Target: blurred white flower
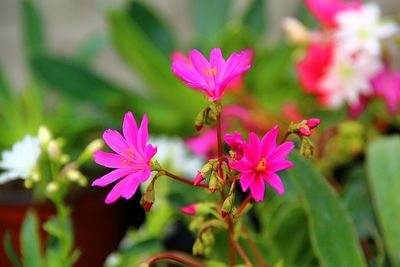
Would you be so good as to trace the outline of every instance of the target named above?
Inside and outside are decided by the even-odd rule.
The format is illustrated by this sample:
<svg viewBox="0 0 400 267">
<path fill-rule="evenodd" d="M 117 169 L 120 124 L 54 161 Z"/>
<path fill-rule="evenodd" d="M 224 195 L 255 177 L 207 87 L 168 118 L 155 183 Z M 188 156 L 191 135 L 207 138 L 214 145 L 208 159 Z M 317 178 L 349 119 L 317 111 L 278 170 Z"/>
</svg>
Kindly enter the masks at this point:
<svg viewBox="0 0 400 267">
<path fill-rule="evenodd" d="M 164 137 L 151 137 L 149 142 L 157 147 L 157 153 L 155 157 L 163 167 L 169 169 L 182 175 L 187 176 L 187 178 L 195 177 L 197 175 L 197 171 L 201 168 L 204 163 L 204 160 L 192 154 L 188 149 L 185 144 L 183 140 L 177 137 L 172 138 L 162 136 Z"/>
<path fill-rule="evenodd" d="M 38 138 L 27 135 L 24 138 L 24 139 L 14 144 L 11 150 L 2 152 L 2 159 L 0 162 L 0 169 L 4 169 L 4 172 L 0 174 L 0 184 L 19 178 L 25 179 L 30 176 L 33 172 L 41 152 L 40 146 L 40 142 Z"/>
<path fill-rule="evenodd" d="M 382 39 L 388 38 L 399 32 L 399 27 L 394 23 L 382 20 L 380 16 L 380 10 L 378 5 L 374 3 L 369 3 L 361 6 L 361 9 L 351 9 L 341 12 L 335 17 L 338 25 L 338 29 L 334 36 L 340 48 L 350 54 L 362 51 L 375 55 L 381 55 L 381 43 Z"/>
<path fill-rule="evenodd" d="M 350 57 L 338 50 L 336 50 L 333 60 L 326 73 L 320 82 L 321 91 L 327 95 L 326 104 L 332 108 L 339 108 L 346 103 L 353 105 L 359 103 L 360 97 L 362 95 L 370 95 L 372 92 L 372 87 L 370 81 L 371 78 L 381 69 L 382 65 L 379 57 L 372 56 L 367 54 L 359 54 L 356 56 Z"/>
</svg>

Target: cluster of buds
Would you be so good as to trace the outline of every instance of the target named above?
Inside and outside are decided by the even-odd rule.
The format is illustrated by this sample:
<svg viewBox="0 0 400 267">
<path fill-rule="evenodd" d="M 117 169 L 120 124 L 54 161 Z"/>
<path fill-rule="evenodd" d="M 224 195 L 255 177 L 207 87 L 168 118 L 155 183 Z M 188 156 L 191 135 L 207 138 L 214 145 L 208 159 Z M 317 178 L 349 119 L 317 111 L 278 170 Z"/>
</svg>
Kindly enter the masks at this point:
<svg viewBox="0 0 400 267">
<path fill-rule="evenodd" d="M 311 119 L 304 120 L 298 123 L 294 123 L 292 122 L 289 127 L 288 132 L 292 134 L 296 134 L 300 137 L 307 137 L 311 136 L 311 130 L 317 127 L 320 123 L 320 119 L 316 118 L 309 118 Z"/>
<path fill-rule="evenodd" d="M 213 102 L 210 102 L 208 106 L 198 113 L 195 120 L 195 127 L 197 131 L 200 131 L 204 126 L 205 125 L 209 125 L 215 122 L 221 114 L 222 108 L 221 104 Z"/>
<path fill-rule="evenodd" d="M 202 167 L 196 176 L 193 183 L 194 185 L 198 185 L 209 176 L 210 176 L 209 184 L 209 188 L 212 194 L 223 189 L 223 182 L 224 181 L 223 177 L 219 177 L 218 171 L 219 161 L 218 159 L 211 159 Z"/>
</svg>

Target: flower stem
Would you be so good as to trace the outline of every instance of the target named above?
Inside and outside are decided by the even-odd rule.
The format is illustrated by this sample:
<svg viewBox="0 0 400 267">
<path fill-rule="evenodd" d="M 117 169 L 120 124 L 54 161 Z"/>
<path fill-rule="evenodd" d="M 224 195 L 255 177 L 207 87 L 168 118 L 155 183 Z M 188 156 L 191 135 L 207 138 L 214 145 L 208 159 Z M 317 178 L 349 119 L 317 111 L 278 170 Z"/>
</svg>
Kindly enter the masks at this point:
<svg viewBox="0 0 400 267">
<path fill-rule="evenodd" d="M 283 137 L 280 143 L 281 144 L 283 144 L 287 139 L 291 133 L 292 132 L 287 131 Z"/>
<path fill-rule="evenodd" d="M 178 253 L 170 252 L 168 253 L 163 253 L 155 256 L 148 260 L 147 263 L 149 265 L 161 260 L 167 260 L 172 261 L 183 264 L 183 265 L 191 267 L 206 267 L 206 265 L 197 261 L 192 257 L 182 254 L 184 253 Z M 178 255 L 181 254 L 183 255 Z"/>
<path fill-rule="evenodd" d="M 246 198 L 243 202 L 238 209 L 237 214 L 238 212 L 238 215 L 239 217 L 247 205 L 251 200 L 252 199 L 251 194 L 248 194 Z"/>
<path fill-rule="evenodd" d="M 235 264 L 235 252 L 234 241 L 235 243 L 234 236 L 234 226 L 230 215 L 228 215 L 228 230 L 229 250 L 230 266 L 233 267 Z M 221 114 L 218 114 L 216 123 L 217 131 L 217 153 L 218 158 L 222 158 L 222 133 L 221 118 Z M 221 164 L 222 164 L 220 160 L 218 166 L 218 171 L 220 178 L 223 178 L 223 172 Z M 221 190 L 222 203 L 225 199 L 225 194 L 223 190 Z"/>
<path fill-rule="evenodd" d="M 241 258 L 242 258 L 244 262 L 247 267 L 254 267 L 254 265 L 253 265 L 243 249 L 237 241 L 234 241 L 234 244 L 233 244 Z"/>
<path fill-rule="evenodd" d="M 257 260 L 259 266 L 262 267 L 268 267 L 268 265 L 266 264 L 262 255 L 258 248 L 252 239 L 251 240 L 250 234 L 246 226 L 243 223 L 242 227 L 242 231 L 244 234 L 249 246 L 250 246 L 251 249 Z"/>
<path fill-rule="evenodd" d="M 209 187 L 208 184 L 199 184 L 195 185 L 192 183 L 194 182 L 190 180 L 176 175 L 169 172 L 165 170 L 160 171 L 160 173 L 179 181 L 187 184 L 200 187 L 207 188 Z"/>
</svg>

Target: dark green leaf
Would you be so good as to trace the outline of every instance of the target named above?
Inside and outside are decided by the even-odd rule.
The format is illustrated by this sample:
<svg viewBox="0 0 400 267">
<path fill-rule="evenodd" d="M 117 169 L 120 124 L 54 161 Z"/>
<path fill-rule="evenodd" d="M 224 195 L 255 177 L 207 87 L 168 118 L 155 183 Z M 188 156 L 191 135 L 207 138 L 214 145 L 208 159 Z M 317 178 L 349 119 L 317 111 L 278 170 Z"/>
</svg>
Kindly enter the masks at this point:
<svg viewBox="0 0 400 267">
<path fill-rule="evenodd" d="M 399 232 L 400 218 L 400 200 L 399 196 L 400 188 L 400 166 L 399 162 L 400 156 L 400 136 L 377 139 L 369 145 L 367 152 L 367 167 L 369 183 L 373 202 L 383 235 L 386 248 L 393 266 L 400 266 L 400 236 Z"/>
<path fill-rule="evenodd" d="M 250 31 L 261 38 L 265 33 L 265 31 L 267 27 L 267 21 L 265 15 L 265 5 L 267 0 L 254 0 L 252 4 L 250 5 L 249 9 L 245 15 L 244 20 L 245 25 L 247 26 Z"/>
<path fill-rule="evenodd" d="M 297 187 L 302 196 L 308 217 L 311 240 L 316 254 L 322 266 L 331 267 L 345 266 L 360 267 L 367 266 L 357 240 L 355 230 L 349 215 L 344 208 L 337 195 L 330 186 L 322 175 L 314 169 L 311 163 L 305 159 L 293 154 L 290 158 L 296 166 L 289 171 L 290 181 Z"/>
<path fill-rule="evenodd" d="M 6 253 L 9 259 L 13 265 L 15 267 L 22 267 L 22 265 L 13 247 L 11 238 L 11 234 L 7 231 L 8 232 L 5 232 L 3 240 L 3 246 Z"/>
<path fill-rule="evenodd" d="M 88 38 L 78 49 L 77 53 L 77 57 L 78 61 L 83 63 L 86 64 L 90 64 L 92 60 L 94 60 L 100 51 L 107 45 L 109 40 L 108 39 L 105 33 L 98 33 L 88 37 Z"/>
<path fill-rule="evenodd" d="M 41 267 L 40 243 L 39 234 L 39 228 L 37 216 L 32 212 L 28 212 L 23 223 L 20 236 L 21 244 L 21 250 L 23 258 L 23 267 Z"/>
<path fill-rule="evenodd" d="M 200 38 L 209 42 L 213 40 L 223 31 L 230 9 L 230 5 L 231 1 L 227 0 L 191 0 L 191 7 L 193 23 L 196 31 Z"/>
<path fill-rule="evenodd" d="M 132 1 L 129 6 L 129 14 L 131 19 L 135 21 L 143 33 L 146 34 L 156 48 L 157 47 L 160 51 L 162 51 L 165 56 L 169 57 L 174 48 L 173 39 L 170 33 L 163 22 L 161 20 L 151 9 L 142 4 L 137 1 Z"/>
<path fill-rule="evenodd" d="M 30 0 L 22 0 L 23 21 L 24 37 L 25 47 L 28 57 L 33 56 L 42 53 L 44 50 L 45 44 L 43 27 L 43 23 L 38 9 L 35 5 L 34 1 Z"/>
</svg>

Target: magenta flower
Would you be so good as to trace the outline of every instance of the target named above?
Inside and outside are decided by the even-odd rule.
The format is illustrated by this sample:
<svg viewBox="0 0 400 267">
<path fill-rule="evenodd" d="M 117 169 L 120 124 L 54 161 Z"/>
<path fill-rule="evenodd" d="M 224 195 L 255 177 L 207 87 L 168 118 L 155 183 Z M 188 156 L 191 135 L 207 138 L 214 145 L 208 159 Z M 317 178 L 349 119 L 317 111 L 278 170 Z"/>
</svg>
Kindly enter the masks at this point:
<svg viewBox="0 0 400 267">
<path fill-rule="evenodd" d="M 394 72 L 386 68 L 384 68 L 373 78 L 372 83 L 374 90 L 376 95 L 383 98 L 387 105 L 389 110 L 392 114 L 396 114 L 398 112 L 398 108 L 400 103 L 400 72 Z"/>
<path fill-rule="evenodd" d="M 244 154 L 241 160 L 231 163 L 231 167 L 241 173 L 240 182 L 243 191 L 247 191 L 250 187 L 250 193 L 255 201 L 261 201 L 264 199 L 265 187 L 265 181 L 281 195 L 284 193 L 284 187 L 280 177 L 275 173 L 277 172 L 292 167 L 293 163 L 285 159 L 294 147 L 294 142 L 285 142 L 277 147 L 276 143 L 278 134 L 278 127 L 276 126 L 265 134 L 261 141 L 254 132 L 249 133 L 249 142 L 243 144 Z"/>
<path fill-rule="evenodd" d="M 250 68 L 248 52 L 234 53 L 225 61 L 219 48 L 215 48 L 211 50 L 209 62 L 198 50 L 191 50 L 189 54 L 189 60 L 187 60 L 179 53 L 175 53 L 173 56 L 173 60 L 171 69 L 175 74 L 179 78 L 188 86 L 195 89 L 200 90 L 205 92 L 210 101 L 217 101 L 221 99 L 224 93 L 224 90 L 229 83 L 231 81 L 245 72 Z"/>
<path fill-rule="evenodd" d="M 110 168 L 116 169 L 96 180 L 91 184 L 94 186 L 99 186 L 103 187 L 119 180 L 104 201 L 108 204 L 114 202 L 121 197 L 128 199 L 132 197 L 138 188 L 140 183 L 145 182 L 150 177 L 151 173 L 150 161 L 157 151 L 157 148 L 147 143 L 148 141 L 148 117 L 144 114 L 139 130 L 134 117 L 130 111 L 125 114 L 123 125 L 123 137 L 118 131 L 109 129 L 104 132 L 103 138 L 106 143 L 115 153 L 111 153 L 100 151 L 94 152 L 94 159 L 97 164 Z"/>
</svg>

